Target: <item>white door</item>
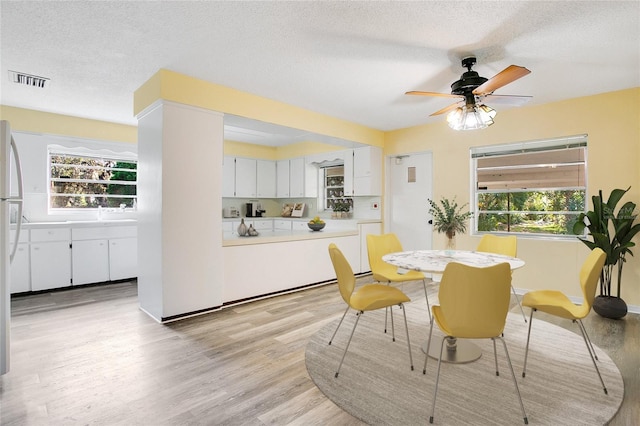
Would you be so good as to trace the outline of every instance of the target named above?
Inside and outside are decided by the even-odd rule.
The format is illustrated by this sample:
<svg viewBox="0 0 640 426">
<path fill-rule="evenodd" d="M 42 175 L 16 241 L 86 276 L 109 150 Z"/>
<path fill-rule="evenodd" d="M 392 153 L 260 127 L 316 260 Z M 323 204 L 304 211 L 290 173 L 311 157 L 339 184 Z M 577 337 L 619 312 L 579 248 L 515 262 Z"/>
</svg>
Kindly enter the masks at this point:
<svg viewBox="0 0 640 426">
<path fill-rule="evenodd" d="M 428 214 L 429 207 L 427 199 L 432 198 L 432 152 L 424 152 L 398 157 L 387 157 L 386 208 L 385 232 L 394 232 L 401 241 L 404 250 L 432 249 L 432 226 L 428 222 L 430 218 Z"/>
</svg>

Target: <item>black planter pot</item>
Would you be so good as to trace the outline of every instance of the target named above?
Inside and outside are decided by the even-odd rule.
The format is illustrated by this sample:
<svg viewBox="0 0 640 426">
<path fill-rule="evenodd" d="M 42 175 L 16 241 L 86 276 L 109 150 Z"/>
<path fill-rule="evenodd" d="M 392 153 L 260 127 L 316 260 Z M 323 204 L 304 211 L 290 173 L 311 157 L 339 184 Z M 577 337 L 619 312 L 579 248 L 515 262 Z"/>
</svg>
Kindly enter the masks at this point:
<svg viewBox="0 0 640 426">
<path fill-rule="evenodd" d="M 593 310 L 598 314 L 603 317 L 611 319 L 619 319 L 624 317 L 627 313 L 627 306 L 624 300 L 618 297 L 598 295 L 595 299 L 593 305 Z"/>
</svg>

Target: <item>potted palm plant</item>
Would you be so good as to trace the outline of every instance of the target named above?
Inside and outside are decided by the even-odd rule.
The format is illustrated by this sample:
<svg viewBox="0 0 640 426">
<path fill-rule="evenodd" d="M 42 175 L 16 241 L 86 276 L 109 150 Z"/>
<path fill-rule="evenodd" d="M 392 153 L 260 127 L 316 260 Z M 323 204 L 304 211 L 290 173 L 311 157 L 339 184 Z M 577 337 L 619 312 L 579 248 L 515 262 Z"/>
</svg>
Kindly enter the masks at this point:
<svg viewBox="0 0 640 426">
<path fill-rule="evenodd" d="M 439 204 L 428 198 L 430 207 L 428 212 L 433 218 L 433 223 L 435 230 L 439 233 L 445 233 L 447 240 L 447 249 L 451 250 L 455 249 L 455 237 L 456 233 L 462 233 L 466 232 L 467 220 L 474 214 L 470 211 L 462 212 L 467 203 L 459 207 L 455 199 L 451 201 L 444 197 L 442 197 Z"/>
<path fill-rule="evenodd" d="M 614 189 L 605 203 L 601 189 L 598 195 L 592 197 L 593 210 L 580 214 L 573 228 L 574 234 L 583 235 L 586 228 L 591 241 L 583 236 L 578 237 L 589 249 L 601 248 L 607 256 L 600 280 L 600 295 L 595 298 L 593 308 L 598 314 L 606 318 L 617 319 L 624 317 L 627 312 L 627 305 L 620 297 L 620 291 L 622 279 L 622 271 L 627 254 L 634 256 L 630 248 L 636 246 L 632 240 L 640 230 L 640 224 L 633 224 L 637 216 L 635 203 L 628 201 L 615 211 L 618 203 L 628 190 Z M 617 290 L 614 296 L 612 292 L 613 271 L 617 268 Z"/>
</svg>

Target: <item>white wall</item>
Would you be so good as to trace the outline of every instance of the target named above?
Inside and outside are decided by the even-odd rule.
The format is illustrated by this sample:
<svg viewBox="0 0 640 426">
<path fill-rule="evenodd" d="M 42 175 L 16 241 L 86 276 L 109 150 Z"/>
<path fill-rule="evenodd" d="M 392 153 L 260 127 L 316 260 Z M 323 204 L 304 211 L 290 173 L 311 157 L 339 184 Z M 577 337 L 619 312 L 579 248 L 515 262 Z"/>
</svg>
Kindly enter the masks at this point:
<svg viewBox="0 0 640 426">
<path fill-rule="evenodd" d="M 36 133 L 18 132 L 11 132 L 17 145 L 23 171 L 24 197 L 24 215 L 28 221 L 33 222 L 74 220 L 90 220 L 97 219 L 97 212 L 93 210 L 86 212 L 80 212 L 68 213 L 62 212 L 48 213 L 48 148 L 51 144 L 69 148 L 83 148 L 98 151 L 120 153 L 137 153 L 137 145 L 123 142 L 109 142 L 52 135 Z M 110 213 L 110 217 L 103 216 L 103 218 L 113 218 L 122 219 L 135 218 L 135 212 L 129 212 L 123 213 Z"/>
</svg>

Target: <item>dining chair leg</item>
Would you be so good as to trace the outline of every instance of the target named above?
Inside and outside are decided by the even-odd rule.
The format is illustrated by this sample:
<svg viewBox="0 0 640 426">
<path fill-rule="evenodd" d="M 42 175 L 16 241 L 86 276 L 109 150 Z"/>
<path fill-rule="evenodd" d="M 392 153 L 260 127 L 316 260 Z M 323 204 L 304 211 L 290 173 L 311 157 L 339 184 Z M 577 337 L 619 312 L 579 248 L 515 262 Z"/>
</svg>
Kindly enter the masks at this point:
<svg viewBox="0 0 640 426">
<path fill-rule="evenodd" d="M 527 339 L 525 351 L 525 357 L 523 367 L 522 377 L 524 378 L 526 374 L 526 369 L 528 354 L 528 350 L 530 338 L 531 329 L 533 317 L 533 315 L 536 309 L 531 308 L 531 310 L 528 329 Z"/>
<path fill-rule="evenodd" d="M 495 366 L 496 372 L 496 376 L 499 376 L 499 371 L 497 358 L 497 354 L 495 338 L 492 338 L 494 352 Z"/>
<path fill-rule="evenodd" d="M 429 336 L 426 349 L 424 365 L 423 370 L 423 374 L 426 374 L 426 369 L 427 363 L 429 356 L 429 352 L 432 339 L 432 334 L 434 321 L 432 319 L 430 322 L 430 327 Z"/>
<path fill-rule="evenodd" d="M 355 323 L 346 346 L 341 361 L 335 374 L 335 378 L 337 378 L 342 365 L 346 355 L 348 348 L 350 344 L 357 325 L 361 315 L 363 314 L 363 310 L 357 313 L 357 314 Z"/>
<path fill-rule="evenodd" d="M 429 419 L 429 423 L 433 423 L 437 393 L 438 392 L 439 378 L 442 359 L 442 354 L 444 349 L 444 345 L 446 340 L 446 337 L 442 339 L 442 340 L 438 363 L 436 379 L 434 394 L 432 405 L 432 409 L 430 418 Z"/>
<path fill-rule="evenodd" d="M 431 310 L 429 302 L 427 289 L 426 284 L 426 279 L 422 279 L 425 295 L 428 311 L 430 322 L 432 319 L 432 317 Z"/>
<path fill-rule="evenodd" d="M 589 343 L 590 349 L 593 356 L 597 361 L 598 359 L 598 358 L 592 343 L 587 333 L 583 323 L 582 320 L 576 320 L 583 331 L 586 338 Z"/>
<path fill-rule="evenodd" d="M 392 341 L 395 342 L 395 329 L 394 324 L 393 311 L 391 306 L 389 307 L 390 313 L 391 322 L 392 334 Z"/>
<path fill-rule="evenodd" d="M 523 318 L 526 324 L 527 321 L 525 313 L 519 298 L 514 288 L 513 285 L 511 286 L 513 294 L 521 311 Z"/>
<path fill-rule="evenodd" d="M 503 345 L 508 364 L 511 372 L 516 391 L 519 401 L 524 421 L 524 424 L 528 424 L 528 419 L 526 414 L 521 396 L 515 375 L 515 374 L 509 354 L 505 340 L 501 337 L 496 337 L 500 339 Z M 495 338 L 494 340 L 494 349 L 495 347 Z"/>
<path fill-rule="evenodd" d="M 340 321 L 331 338 L 328 344 L 331 345 L 334 338 L 344 319 L 346 315 L 346 314 L 350 308 L 348 305 Z"/>
<path fill-rule="evenodd" d="M 407 338 L 408 347 L 410 362 L 410 367 L 412 371 L 414 370 L 414 366 L 413 364 L 411 346 L 410 342 L 408 325 L 406 316 L 406 312 L 405 308 L 403 304 L 399 304 L 400 307 L 403 312 L 404 317 L 405 327 Z"/>
<path fill-rule="evenodd" d="M 608 395 L 608 392 L 605 384 L 604 383 L 603 379 L 599 370 L 596 362 L 589 346 L 590 342 L 590 341 L 587 334 L 581 321 L 579 321 L 580 329 L 584 340 L 588 350 L 594 366 L 599 378 L 603 388 L 604 393 Z"/>
</svg>

